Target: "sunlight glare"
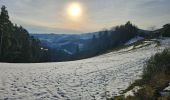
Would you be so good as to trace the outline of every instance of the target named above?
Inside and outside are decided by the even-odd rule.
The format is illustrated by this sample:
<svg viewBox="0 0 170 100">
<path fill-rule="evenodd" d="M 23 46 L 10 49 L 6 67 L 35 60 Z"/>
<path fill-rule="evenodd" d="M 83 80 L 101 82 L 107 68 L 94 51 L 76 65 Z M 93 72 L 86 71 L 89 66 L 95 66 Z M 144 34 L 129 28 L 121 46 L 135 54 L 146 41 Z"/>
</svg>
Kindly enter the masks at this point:
<svg viewBox="0 0 170 100">
<path fill-rule="evenodd" d="M 82 8 L 80 4 L 78 3 L 71 3 L 68 8 L 68 12 L 71 17 L 76 17 L 76 18 L 80 16 L 81 16 L 82 10 Z"/>
</svg>

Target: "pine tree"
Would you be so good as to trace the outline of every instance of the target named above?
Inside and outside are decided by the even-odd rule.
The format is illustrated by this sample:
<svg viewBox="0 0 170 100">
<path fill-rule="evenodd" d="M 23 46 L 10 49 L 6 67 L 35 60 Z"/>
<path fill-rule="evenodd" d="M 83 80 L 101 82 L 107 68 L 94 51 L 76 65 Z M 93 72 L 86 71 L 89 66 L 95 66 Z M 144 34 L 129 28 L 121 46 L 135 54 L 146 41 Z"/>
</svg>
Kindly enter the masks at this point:
<svg viewBox="0 0 170 100">
<path fill-rule="evenodd" d="M 21 26 L 13 25 L 13 24 L 9 19 L 8 11 L 7 11 L 5 6 L 2 6 L 0 16 L 0 61 L 5 62 L 38 62 L 40 58 L 39 59 L 40 55 L 39 51 L 40 49 L 39 40 L 36 39 L 32 37 L 30 37 L 28 31 Z"/>
<path fill-rule="evenodd" d="M 7 53 L 6 51 L 8 51 L 10 46 L 11 46 L 11 41 L 10 40 L 11 36 L 10 38 L 11 34 L 10 36 L 12 28 L 12 24 L 9 20 L 9 18 L 8 11 L 7 11 L 5 6 L 2 6 L 1 11 L 0 17 L 1 29 L 1 33 L 0 31 L 1 35 L 0 52 L 1 59 L 2 57 L 6 59 Z"/>
</svg>

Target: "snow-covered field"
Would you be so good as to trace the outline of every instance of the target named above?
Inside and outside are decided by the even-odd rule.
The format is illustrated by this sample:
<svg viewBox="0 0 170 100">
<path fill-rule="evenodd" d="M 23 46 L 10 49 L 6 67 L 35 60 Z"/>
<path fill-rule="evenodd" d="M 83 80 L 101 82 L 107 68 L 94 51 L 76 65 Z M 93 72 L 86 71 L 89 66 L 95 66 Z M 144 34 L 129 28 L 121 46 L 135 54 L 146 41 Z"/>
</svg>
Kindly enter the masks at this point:
<svg viewBox="0 0 170 100">
<path fill-rule="evenodd" d="M 50 63 L 24 64 L 18 64 L 0 63 L 0 100 L 41 100 L 88 100 L 95 99 L 100 100 L 105 99 L 106 95 L 108 96 L 113 96 L 117 94 L 122 90 L 127 88 L 134 80 L 139 78 L 142 73 L 143 66 L 148 59 L 157 52 L 162 51 L 164 47 L 170 45 L 170 39 L 161 40 L 161 46 L 157 47 L 155 43 L 151 43 L 151 45 L 135 49 L 129 50 L 129 48 L 118 51 L 87 59 L 75 61 L 68 62 Z"/>
</svg>

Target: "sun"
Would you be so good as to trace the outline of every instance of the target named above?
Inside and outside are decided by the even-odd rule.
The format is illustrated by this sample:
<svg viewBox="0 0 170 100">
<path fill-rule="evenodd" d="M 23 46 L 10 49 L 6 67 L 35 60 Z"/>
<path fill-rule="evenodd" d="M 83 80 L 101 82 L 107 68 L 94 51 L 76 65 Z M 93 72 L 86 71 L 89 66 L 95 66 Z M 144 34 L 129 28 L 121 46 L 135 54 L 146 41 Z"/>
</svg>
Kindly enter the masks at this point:
<svg viewBox="0 0 170 100">
<path fill-rule="evenodd" d="M 72 17 L 76 17 L 76 18 L 81 16 L 82 12 L 82 8 L 80 4 L 78 3 L 71 3 L 68 8 L 68 14 Z"/>
</svg>

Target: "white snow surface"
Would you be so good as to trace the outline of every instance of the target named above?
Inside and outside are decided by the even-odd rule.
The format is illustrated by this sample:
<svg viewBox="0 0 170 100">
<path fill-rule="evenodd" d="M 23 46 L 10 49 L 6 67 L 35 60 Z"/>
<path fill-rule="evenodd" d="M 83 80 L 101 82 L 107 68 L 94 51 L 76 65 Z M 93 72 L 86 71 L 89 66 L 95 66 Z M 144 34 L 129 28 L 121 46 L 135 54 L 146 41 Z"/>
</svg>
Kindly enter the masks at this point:
<svg viewBox="0 0 170 100">
<path fill-rule="evenodd" d="M 11 100 L 92 100 L 90 99 L 104 100 L 107 93 L 107 97 L 111 97 L 116 95 L 120 93 L 120 92 L 128 87 L 130 83 L 137 79 L 141 76 L 144 64 L 149 58 L 157 52 L 162 51 L 170 42 L 170 38 L 162 40 L 162 44 L 159 48 L 152 42 L 151 45 L 136 49 L 125 51 L 125 50 L 121 52 L 117 51 L 109 53 L 99 56 L 87 59 L 75 61 L 66 62 L 50 63 L 23 64 L 0 63 L 0 100 L 6 99 Z"/>
</svg>

